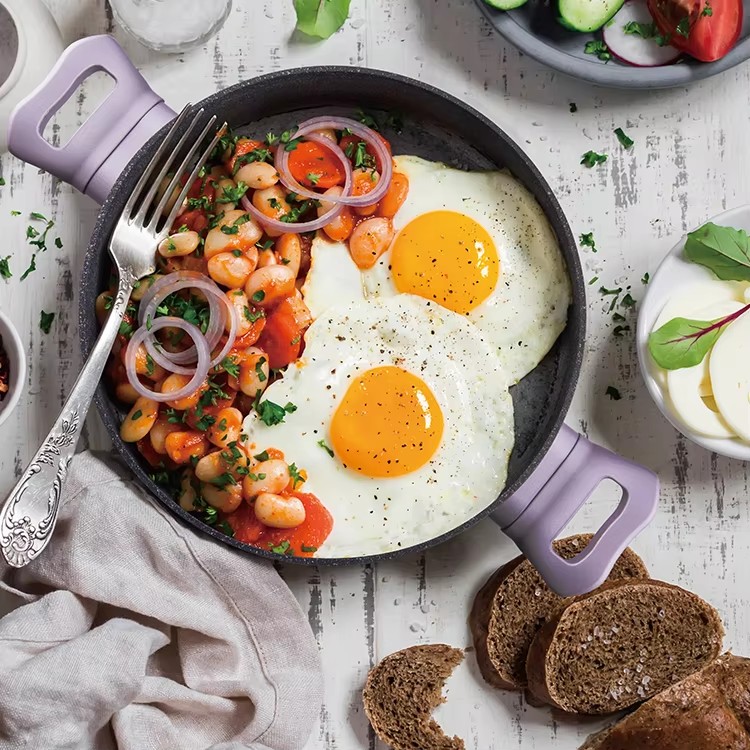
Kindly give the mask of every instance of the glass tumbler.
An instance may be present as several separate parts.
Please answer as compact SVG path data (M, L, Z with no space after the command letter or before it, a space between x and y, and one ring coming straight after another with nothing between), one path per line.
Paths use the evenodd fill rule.
M224 24L232 8L232 0L109 0L116 20L121 27L144 45L158 52L177 53L199 46L216 34Z

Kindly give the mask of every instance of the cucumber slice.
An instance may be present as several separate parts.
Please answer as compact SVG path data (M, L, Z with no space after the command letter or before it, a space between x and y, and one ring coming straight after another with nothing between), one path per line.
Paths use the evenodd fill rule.
M529 0L484 0L485 3L491 7L501 10L512 10L523 6Z
M583 32L593 32L605 25L620 9L624 5L624 0L558 0L557 7L558 21L565 27L571 30Z

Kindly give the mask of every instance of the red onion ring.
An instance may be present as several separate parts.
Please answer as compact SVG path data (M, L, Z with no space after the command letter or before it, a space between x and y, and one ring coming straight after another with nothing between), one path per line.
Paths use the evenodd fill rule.
M204 336L197 327L180 318L169 316L159 318L152 323L150 330L144 326L138 329L133 335L127 347L125 358L125 366L128 380L134 389L139 395L160 403L179 400L193 395L207 378L209 370L210 351ZM169 393L160 393L146 388L139 379L136 370L136 358L139 347L152 333L166 327L178 328L186 332L194 342L198 358L193 377L182 389Z
M309 140L317 142L329 149L338 157L343 159L350 170L349 160L340 148L329 139L314 135L315 131L326 129L343 130L347 129L373 148L383 171L374 190L361 196L352 196L349 189L345 189L340 197L330 199L332 203L358 207L374 205L382 199L390 186L393 172L392 158L380 137L375 131L352 119L341 117L317 117L302 123L294 134L294 138L305 137ZM297 181L291 174L288 167L289 153L280 146L276 151L275 164L282 185L302 196L320 198L320 194L311 192Z
M268 217L258 210L244 194L241 199L242 207L257 220L266 230L270 229L281 234L297 234L316 231L326 226L339 216L343 209L343 205L334 204L328 212L314 220L300 223L287 223ZM321 194L316 194L317 199L333 203Z
M139 324L148 326L149 319L153 329L153 321L157 319L155 313L160 303L168 296L183 289L196 288L206 292L210 310L210 320L205 336L210 353L214 350L225 331L225 316L221 316L221 304L224 305L230 324L227 340L221 351L210 363L212 367L221 362L231 349L236 338L238 324L235 310L221 289L211 280L201 273L192 271L178 271L157 280L142 299L139 311ZM191 364L196 360L196 349L195 344L182 352L175 353L158 351L151 336L145 339L146 348L151 357L164 368L180 374L190 374L194 369L179 366Z

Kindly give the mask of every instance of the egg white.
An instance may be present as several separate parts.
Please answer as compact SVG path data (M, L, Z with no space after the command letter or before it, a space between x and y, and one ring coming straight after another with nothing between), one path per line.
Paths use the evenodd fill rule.
M253 413L244 424L252 450L281 449L289 462L305 469L309 477L303 489L316 495L334 517L333 532L315 555L322 557L347 557L405 549L453 529L493 502L505 485L508 461L514 442L513 406L508 391L508 377L495 350L487 344L478 328L459 315L411 294L335 306L318 317L306 334L306 348L301 360L288 368L282 379L269 386L263 398L285 406L289 401L298 407L281 424L268 427ZM370 478L345 467L337 457L331 457L319 440L330 446L329 425L353 377L370 369L388 365L397 366L419 376L434 393L444 418L443 441L426 465L405 476Z
M500 277L492 295L468 314L468 318L479 327L489 344L498 350L513 383L517 382L543 359L566 325L568 307L572 298L569 276L555 236L541 208L529 191L506 171L467 172L412 156L395 156L395 169L408 177L410 186L407 200L394 218L394 226L397 232L422 214L442 210L450 210L472 218L486 230L494 241L500 260ZM365 292L368 297L390 296L398 293L390 271L391 253L390 248L370 270L363 272Z

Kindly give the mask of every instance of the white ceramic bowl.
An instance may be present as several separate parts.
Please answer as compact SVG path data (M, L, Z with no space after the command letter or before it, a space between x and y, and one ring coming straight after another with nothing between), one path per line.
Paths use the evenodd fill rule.
M698 434L685 424L672 408L659 381L659 369L651 357L647 347L648 337L661 311L669 299L678 289L700 281L717 279L708 269L684 259L683 254L685 239L684 235L667 255L651 278L638 315L636 336L637 350L641 371L650 394L661 412L674 427L692 441L710 451L750 462L750 444L734 438L709 438ZM750 231L750 204L723 213L707 221Z
M17 331L7 316L0 312L0 337L9 360L10 370L10 387L5 397L0 403L0 426L8 418L18 402L26 382L27 361L25 351Z

